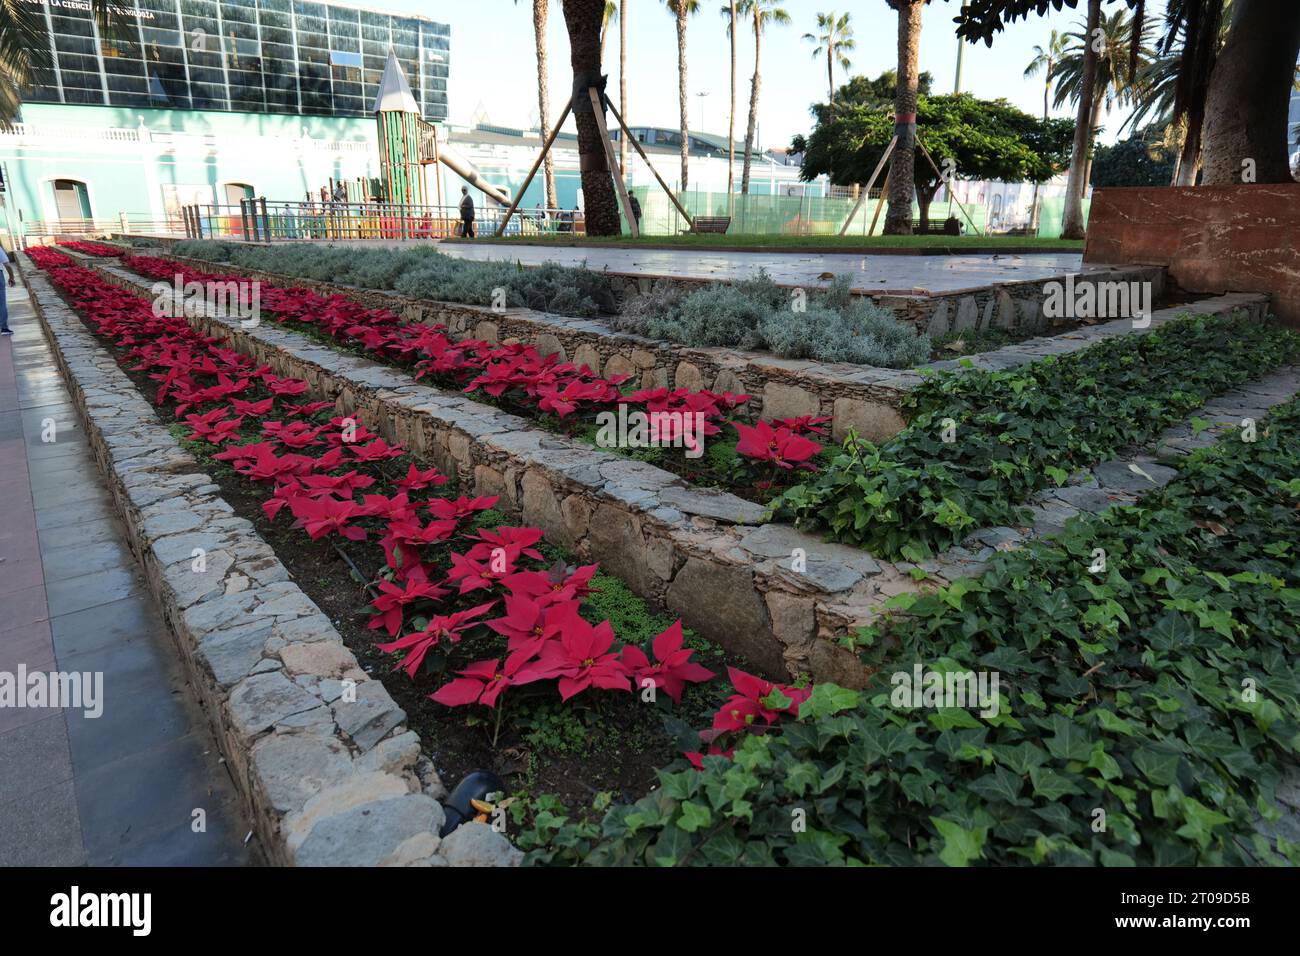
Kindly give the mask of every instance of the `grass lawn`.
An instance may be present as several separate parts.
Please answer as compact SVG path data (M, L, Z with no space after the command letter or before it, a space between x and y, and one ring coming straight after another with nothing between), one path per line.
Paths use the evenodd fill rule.
M625 248L697 248L739 250L801 250L857 252L865 250L884 253L922 252L927 253L990 251L1082 252L1083 241L1056 238L1012 236L909 236L761 235L714 234L667 236L646 236L636 239L626 236L599 237L553 234L547 235L495 237L487 236L474 240L513 244L564 246L591 246Z

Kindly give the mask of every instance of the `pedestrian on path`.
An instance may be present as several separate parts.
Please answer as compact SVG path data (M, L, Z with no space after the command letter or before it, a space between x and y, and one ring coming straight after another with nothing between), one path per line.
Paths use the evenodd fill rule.
M475 237L474 225L475 213L474 204L466 186L462 186L462 197L459 208L462 220L462 237L471 239Z
M631 194L629 198L629 202L632 213L639 233L640 227L642 215L642 211L641 206L635 194Z
M0 280L0 335L8 336L13 334L8 324L7 289L4 283ZM0 261L7 273L8 280L7 285L11 287L16 285L16 280L12 263L4 249L0 245Z

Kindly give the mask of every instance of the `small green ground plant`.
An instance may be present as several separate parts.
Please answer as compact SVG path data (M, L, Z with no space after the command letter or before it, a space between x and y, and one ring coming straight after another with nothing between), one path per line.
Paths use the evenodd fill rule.
M855 544L885 558L918 561L955 544L976 528L1025 523L1028 516L1022 502L1050 482L1062 485L1074 469L1098 462L1126 447L1145 444L1213 396L1281 365L1300 351L1300 335L1237 317L1186 316L1147 334L1114 337L1064 357L1052 357L1010 370L989 372L972 368L935 374L906 398L909 426L882 446L851 437L836 458L812 480L787 490L775 504L775 513L802 526L823 529L835 540Z
M533 864L702 865L1300 865L1300 846L1282 836L1275 792L1300 750L1300 428L1300 401L1294 400L1272 412L1251 443L1235 432L1191 457L1177 479L1136 504L1070 520L1062 536L995 556L985 576L898 600L895 613L857 635L864 662L875 668L873 682L864 692L818 684L794 721L744 740L730 757L708 756L698 771L680 762L660 771L658 788L636 802L611 804L598 824L545 797L515 811L526 827L514 836ZM918 663L939 672L998 672L1003 690L996 716L961 707L900 707L893 699L894 676ZM1098 573L1097 548L1109 558Z

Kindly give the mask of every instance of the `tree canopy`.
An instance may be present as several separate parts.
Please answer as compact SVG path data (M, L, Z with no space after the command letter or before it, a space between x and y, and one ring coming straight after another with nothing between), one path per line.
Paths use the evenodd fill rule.
M918 96L918 137L942 169L949 158L954 178L1041 182L1049 179L1068 164L1075 123L1067 119L1039 120L1003 100L986 101L964 93ZM802 176L806 181L829 172L833 182L843 185L866 182L894 133L892 103L867 101L862 94L855 100L838 98L833 119L824 103L812 108L818 122L809 138L797 137L791 147L804 153ZM943 180L920 155L915 163L918 198L924 212ZM873 86L870 80L857 86L859 95ZM841 88L849 90L860 77Z
M1099 145L1094 153L1091 180L1092 187L1167 186L1171 182L1178 149L1167 143L1165 133L1168 123L1163 126L1149 126L1136 134L1111 146Z

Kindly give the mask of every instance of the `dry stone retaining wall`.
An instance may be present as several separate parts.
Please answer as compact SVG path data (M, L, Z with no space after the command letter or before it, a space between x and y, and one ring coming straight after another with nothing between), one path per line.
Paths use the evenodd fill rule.
M140 562L271 862L282 865L493 865L517 863L521 855L489 827L468 823L441 840L443 787L403 714L379 681L371 678L359 665L325 614L290 580L288 572L246 519L235 516L210 478L178 444L145 399L42 274L23 255L24 277L134 551Z
M906 425L901 407L905 394L923 380L919 371L783 358L767 353L717 347L694 347L618 332L603 322L521 309L494 310L488 307L405 297L396 293L304 279L183 257L174 257L193 268L234 273L273 285L309 288L324 294L346 294L369 307L387 309L409 321L444 324L456 338L475 337L494 343L524 342L605 375L626 374L640 387L704 388L752 395L743 413L768 419L814 415L830 416L833 440L840 441L851 431L876 442L886 441ZM1047 331L1050 323L1043 313L1043 281L1037 280L962 290L933 296L883 296L874 301L935 336L954 330L996 327ZM1051 338L1031 340L969 359L1001 369L1070 347L1051 348ZM1134 267L1122 270L1093 271L1076 277L1076 287L1100 281L1151 281L1157 298L1164 286L1161 269ZM1126 320L1096 326L1117 335L1132 328ZM955 362L938 362L923 368L950 368ZM709 285L710 280L681 280L688 285ZM618 275L625 286L637 277Z

